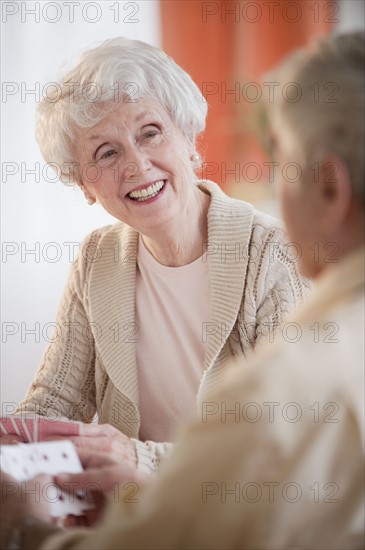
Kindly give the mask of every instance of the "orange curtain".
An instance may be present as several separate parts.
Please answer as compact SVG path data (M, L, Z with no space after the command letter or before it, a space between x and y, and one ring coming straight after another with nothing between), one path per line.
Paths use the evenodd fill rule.
M162 48L189 73L207 98L209 106L207 128L199 148L205 161L203 176L213 179L225 187L239 180L247 180L248 172L242 168L253 162L262 163L266 159L252 133L252 123L260 91L262 75L276 64L289 52L330 31L336 22L338 7L336 2L311 1L307 0L297 1L275 0L245 1L161 0ZM256 175L251 174L253 182Z

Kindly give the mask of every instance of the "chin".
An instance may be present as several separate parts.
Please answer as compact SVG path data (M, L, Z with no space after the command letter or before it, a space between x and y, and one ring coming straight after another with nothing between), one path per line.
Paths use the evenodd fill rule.
M320 274L323 270L323 266L320 266L320 264L311 262L305 262L301 260L300 263L299 270L302 276L303 276L309 279L316 279Z
M166 212L166 211L160 215L156 214L150 217L146 216L138 225L142 230L141 232L147 231L151 234L153 234L153 231L160 232L162 228L167 228L170 224L176 221L176 214L171 214Z

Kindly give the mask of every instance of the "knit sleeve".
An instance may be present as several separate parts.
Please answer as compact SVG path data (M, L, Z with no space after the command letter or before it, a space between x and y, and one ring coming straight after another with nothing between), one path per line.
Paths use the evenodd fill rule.
M143 442L137 439L133 439L136 447L137 459L137 466L140 471L145 473L150 474L159 469L163 462L170 454L174 446L172 443L159 443L151 441Z
M17 408L16 413L33 413L57 419L61 417L90 423L96 411L95 396L95 350L92 329L87 312L87 293L86 289L91 262L92 254L92 247L97 241L97 232L95 232L81 244L78 258L71 267L68 279L58 310L55 328L51 341L24 399Z
M237 327L241 349L245 355L265 344L272 344L278 335L278 331L286 331L285 319L292 310L298 306L310 291L311 285L309 281L302 277L299 271L299 264L300 252L294 243L289 242L285 232L281 227L275 226L270 227L267 222L262 224L256 223L252 233L250 248L250 260L247 273L243 304L237 320Z

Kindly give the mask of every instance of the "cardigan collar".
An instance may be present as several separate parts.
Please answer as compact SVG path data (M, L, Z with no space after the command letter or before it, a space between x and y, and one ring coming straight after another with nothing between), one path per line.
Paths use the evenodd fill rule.
M224 194L217 184L206 180L200 180L197 185L211 195L211 202L208 214L208 235L207 256L209 264L210 284L210 306L211 316L210 325L206 327L207 346L204 367L205 373L211 367L225 343L234 325L240 308L248 264L248 248L251 235L254 213L253 207L244 201L233 199Z
M91 270L89 296L91 321L99 327L99 337L96 341L97 351L108 375L116 388L134 402L138 404L138 376L135 347L138 342L138 328L135 321L135 285L138 248L138 232L124 223L117 223L104 233L99 242L100 252ZM204 368L204 376L212 367L236 321L242 298L248 263L248 250L254 214L253 207L243 201L233 199L224 194L217 184L206 180L201 180L196 183L203 190L211 195L211 202L208 213L208 235L207 256L209 264L211 321L207 326L202 328L207 344Z

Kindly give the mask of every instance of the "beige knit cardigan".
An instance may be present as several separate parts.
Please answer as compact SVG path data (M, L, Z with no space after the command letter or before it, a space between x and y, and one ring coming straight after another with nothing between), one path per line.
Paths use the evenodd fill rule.
M138 435L140 426L138 380L136 349L138 342L138 328L135 322L135 285L138 248L138 232L121 222L91 232L82 244L78 258L72 266L57 316L58 331L49 346L24 400L17 410L36 413L43 416L61 416L90 423L96 412L100 423L109 423L136 440L139 468L147 472L155 471L171 444L160 442L139 442ZM206 336L206 353L197 399L198 405L209 390L216 387L233 355L247 355L258 343L272 339L273 332L283 323L283 317L303 298L307 285L298 274L298 262L279 222L273 218L258 212L248 203L230 198L212 181L198 181L199 188L212 196L208 214L208 241L207 256L209 264L211 321L203 330Z

